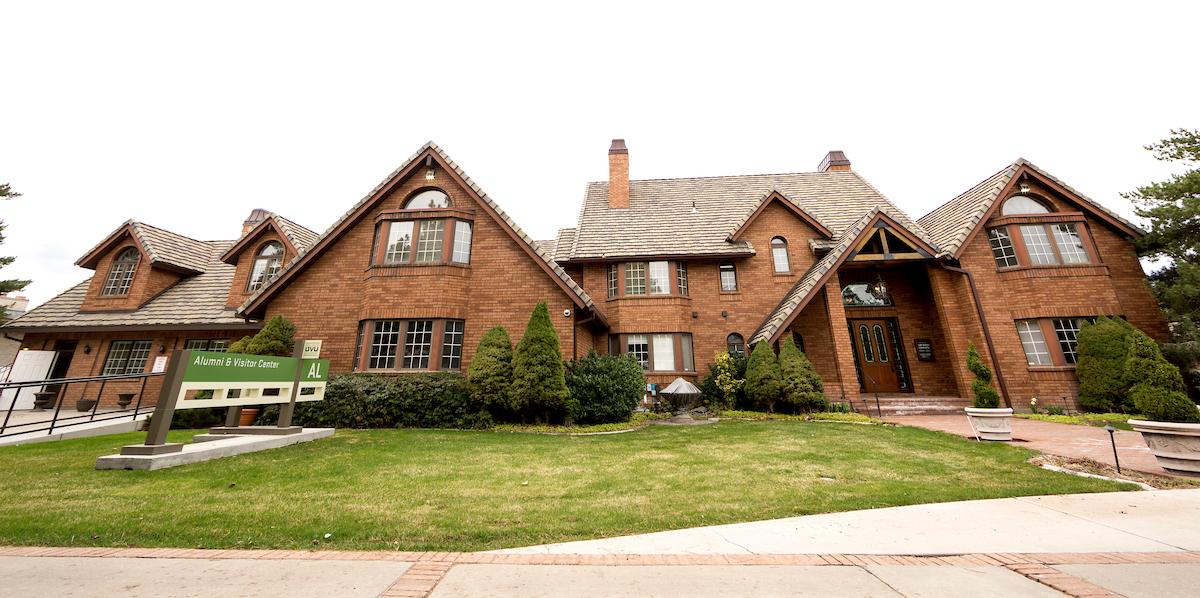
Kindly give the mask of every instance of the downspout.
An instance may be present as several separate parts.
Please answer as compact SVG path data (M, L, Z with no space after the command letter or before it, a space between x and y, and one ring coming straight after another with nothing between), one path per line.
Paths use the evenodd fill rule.
M987 346L992 359L999 387L1007 408L1012 408L1012 403L1005 384L1001 368L984 313L983 308L975 282L971 273L964 269L947 265L945 262L939 262L940 267L950 272L960 273L966 275L972 294Z
M578 358L577 331L579 326L590 323L596 319L596 314L594 310L590 310L592 315L588 318L574 322L572 330L573 339L573 358Z

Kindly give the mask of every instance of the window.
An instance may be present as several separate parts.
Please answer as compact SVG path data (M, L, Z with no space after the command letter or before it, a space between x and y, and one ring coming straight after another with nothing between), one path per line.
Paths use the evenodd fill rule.
M1046 206L1037 200L1028 196L1018 195L1007 200L1001 208L1001 216L1050 213L1050 210Z
M648 283L650 295L670 295L671 289L668 262L664 261L648 262Z
M876 295L872 290L873 284L861 281L850 284L843 288L842 292L843 302L845 306L857 307L869 307L892 306L893 302L890 294L885 294L881 297Z
M413 222L394 222L390 223L384 259L384 263L406 263L410 261L410 257L412 242Z
M252 270L247 287L247 292L257 291L276 276L281 268L284 252L282 244L275 242L271 242L262 247L254 261Z
M417 194L413 197L405 204L403 209L431 209L448 208L452 207L451 203L446 193L437 189L430 189Z
M1077 361L1077 335L1085 321L1094 323L1095 317L1084 318L1061 318L1016 320L1015 325L1029 366L1075 365ZM1056 343L1047 343L1047 338L1053 338Z
M140 254L136 248L130 247L123 251L113 262L111 266L101 293L103 296L127 294L134 276L140 256Z
M1007 231L1007 228L1002 227L988 230L989 240L997 266L1002 268L1016 266L1019 264L1015 250L1012 244L1012 240Z
M196 350L214 352L227 352L230 343L230 339L190 339L186 341L185 349L190 350Z
M1081 224L1074 222L1058 222L1054 223L1012 225L989 229L988 234L992 252L998 268L1004 268L1025 265L1086 264L1094 262L1080 230Z
M633 354L645 371L668 372L695 372L694 357L692 353L692 336L687 333L660 333L656 334L635 334L613 335L610 339L610 350L616 348L620 354Z
M788 257L786 241L780 237L776 237L771 240L771 249L775 273L790 273L790 267Z
M792 331L792 335L793 341L799 350L803 353L805 352L805 348L803 336L797 332Z
M628 262L608 265L607 274L607 290L609 298L637 296L663 296L675 294L686 296L688 292L686 265L681 262L659 261L649 262Z
M143 372L151 349L152 341L148 340L140 341L113 341L110 346L109 352L101 375L134 374Z
M743 337L740 334L734 333L727 336L727 350L732 355L745 356L745 342Z
M454 247L452 257L453 262L466 264L470 262L471 239L471 224L465 221L455 220L454 243Z
M376 238L383 238L382 246L373 248L373 256L382 255L381 264L416 264L444 263L447 255L453 263L470 264L472 236L472 224L466 220L451 219L394 220L381 222Z
M646 263L640 263L632 262L625 264L625 293L627 296L632 295L646 295Z
M676 273L678 294L682 296L688 296L688 289L687 270L685 262L676 262Z
M611 298L619 296L619 264L610 264L608 267L608 297Z
M360 323L355 352L355 369L360 369L359 358L365 358L365 370L461 370L465 322L461 320L422 320L385 320L365 321ZM370 344L364 357L365 334L370 334Z
M444 242L445 220L427 220L419 222L419 228L416 257L415 261L420 263L441 262Z
M727 261L719 263L719 274L721 289L722 292L736 292L738 289L735 265L731 262Z

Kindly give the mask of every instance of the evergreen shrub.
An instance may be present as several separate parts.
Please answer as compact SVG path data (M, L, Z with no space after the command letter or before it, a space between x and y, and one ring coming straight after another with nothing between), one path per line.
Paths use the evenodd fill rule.
M1155 342L1138 329L1127 340L1129 357L1124 366L1124 378L1130 385L1129 394L1138 410L1150 421L1200 423L1200 409L1186 396L1184 383L1178 368L1170 364L1162 355Z
M1085 322L1077 336L1077 354L1076 375L1079 381L1079 397L1083 410L1094 413L1133 412L1136 408L1128 392L1128 386L1124 379L1124 367L1129 354L1129 337L1137 331L1134 327L1123 319L1099 316L1095 324Z
M778 358L783 384L783 400L793 406L796 410L804 412L825 411L829 406L829 402L824 393L823 381L813 365L794 343L790 336L782 343Z
M990 386L992 372L982 361L973 343L970 341L967 360L968 369L973 373L976 378L970 385L973 393L972 404L974 408L998 408L1000 403L1000 397L997 391Z
M641 365L633 354L618 356L599 354L593 348L585 357L570 360L566 365L565 382L570 394L567 404L567 413L578 425L593 425L629 421L634 410L645 394L646 380Z
M563 414L568 393L565 381L563 363L558 335L551 322L545 300L535 306L524 335L516 347L512 361L513 381L511 388L514 409L534 414L538 419L548 422L552 419L560 418Z
M748 361L746 357L724 351L715 353L715 364L707 364L710 373L703 378L699 386L702 394L700 400L709 410L714 411L725 409L736 410L749 404L745 389L745 378Z
M482 338L470 363L468 375L468 386L471 399L476 406L497 415L514 411L511 392L513 377L512 370L513 348L511 341L505 329L500 325L489 330Z
M746 373L746 393L748 397L754 404L770 413L774 412L774 405L782 397L784 390L782 373L774 351L768 343L760 342L755 345L748 362Z
M270 356L291 357L294 349L294 336L297 330L294 324L284 316L275 316L253 337L247 336L231 344L228 349L229 353Z

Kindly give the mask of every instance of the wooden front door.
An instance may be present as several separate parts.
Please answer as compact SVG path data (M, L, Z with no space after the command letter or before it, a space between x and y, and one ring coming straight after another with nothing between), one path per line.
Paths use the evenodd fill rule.
M869 393L874 391L890 393L900 392L901 388L898 368L901 357L895 354L894 346L888 342L888 322L884 320L851 320L851 329L859 366L864 374L862 381L865 391Z

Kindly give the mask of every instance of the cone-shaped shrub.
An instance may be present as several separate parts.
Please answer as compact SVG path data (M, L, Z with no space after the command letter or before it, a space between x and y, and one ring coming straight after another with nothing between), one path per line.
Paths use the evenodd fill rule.
M501 326L495 326L483 336L471 360L468 373L468 386L471 399L475 406L497 415L501 412L514 411L510 391L513 379L512 367L513 349L511 341L505 329Z
M775 402L779 400L783 394L784 388L781 369L771 346L765 342L759 342L755 346L749 359L746 372L746 381L745 386L747 395L759 408L765 408L767 412L773 412Z
M781 346L778 360L782 376L783 390L782 399L804 412L823 411L828 408L829 403L823 392L824 388L823 381L812 364L789 336Z
M997 408L1000 403L1000 397L996 390L991 387L992 372L982 361L973 343L970 341L967 360L968 369L973 373L976 378L970 386L974 395L972 401L973 407L980 408Z
M515 409L531 411L548 421L551 417L561 415L568 393L564 377L563 362L558 335L551 323L546 303L542 300L534 309L524 335L517 345L514 353L513 364L512 404Z
M293 354L294 344L294 336L297 330L294 324L286 318L280 315L273 318L253 337L246 336L230 345L227 351L233 353L257 355L289 357Z
M1200 422L1200 411L1186 395L1183 380L1178 368L1166 361L1154 341L1138 329L1128 338L1129 357L1125 364L1124 373L1125 380L1132 383L1129 393L1139 411L1149 420L1172 422Z
M1129 353L1128 338L1135 332L1135 328L1123 319L1098 316L1096 324L1084 323L1078 335L1076 375L1079 381L1079 399L1084 410L1099 413L1109 413L1121 410L1128 412L1136 410L1122 376Z

